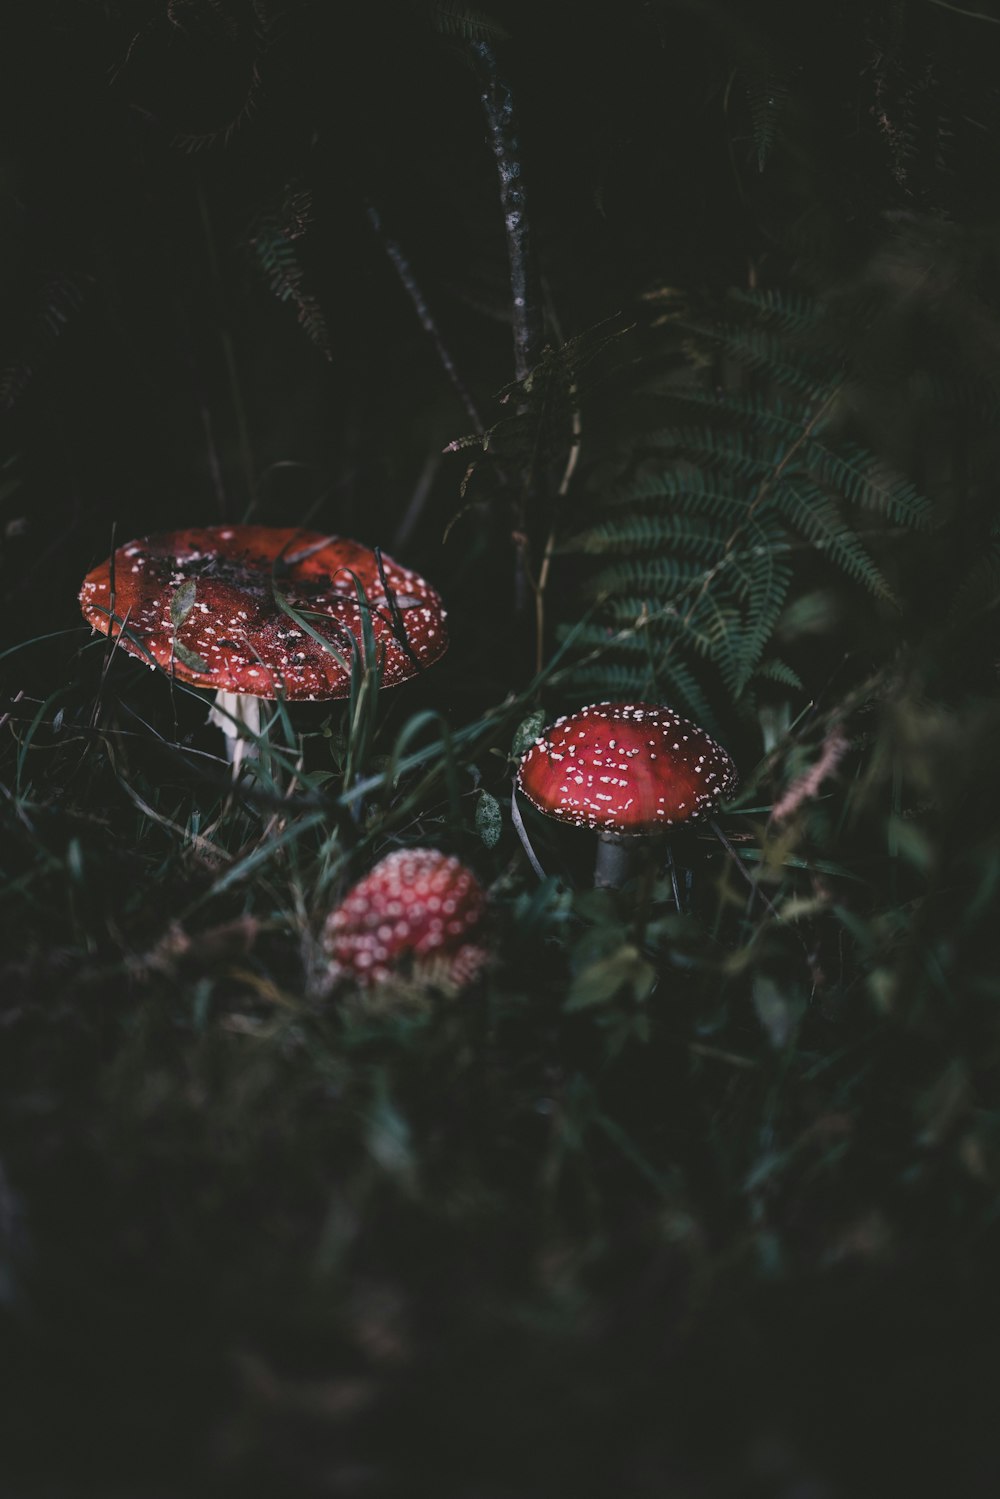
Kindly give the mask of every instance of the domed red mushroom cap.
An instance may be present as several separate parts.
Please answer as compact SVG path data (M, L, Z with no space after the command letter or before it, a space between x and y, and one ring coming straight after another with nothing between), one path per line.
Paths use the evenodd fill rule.
M518 773L518 786L537 809L560 820L608 834L645 834L711 814L737 784L736 768L728 753L703 730L667 707L649 704L598 703L559 719L540 736L523 757Z
M85 577L79 598L84 615L97 630L117 636L127 620L121 644L127 652L172 671L193 685L266 698L321 700L349 695L353 641L362 646L365 614L370 618L384 686L398 685L438 659L448 647L442 599L421 576L382 555L354 541L314 532L252 525L234 525L172 531L129 542ZM279 597L334 648L330 651L281 607ZM367 603L361 605L352 573L361 584Z
M427 977L443 988L456 991L471 982L489 959L481 940L487 899L475 876L455 857L430 848L401 849L386 856L355 886L326 922L322 944L332 960L331 981L350 976L364 987L384 983L410 969L414 977Z

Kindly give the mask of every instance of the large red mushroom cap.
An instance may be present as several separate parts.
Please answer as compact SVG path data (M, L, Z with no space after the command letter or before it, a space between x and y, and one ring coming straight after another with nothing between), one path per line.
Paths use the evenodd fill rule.
M365 613L369 614L384 686L398 685L437 660L448 647L442 599L420 575L381 555L355 541L310 531L251 525L234 525L170 531L131 541L86 576L79 596L84 615L97 630L120 637L127 652L165 668L193 685L269 699L321 700L349 695L353 641L362 647ZM278 596L334 649L329 650L281 607ZM366 604L359 603L355 576L363 588Z
M559 719L542 733L523 757L518 772L518 786L537 809L559 820L610 835L643 835L710 815L737 786L736 768L728 753L703 730L665 705L604 703L589 706Z
M322 942L331 959L330 983L347 977L368 988L401 977L427 980L448 991L456 991L471 983L489 959L481 938L486 912L486 895L472 873L456 858L429 848L400 849L386 856L348 894L327 920Z

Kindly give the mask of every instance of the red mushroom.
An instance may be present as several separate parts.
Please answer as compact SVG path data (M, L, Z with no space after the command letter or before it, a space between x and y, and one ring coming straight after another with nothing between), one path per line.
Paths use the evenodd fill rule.
M561 718L544 731L524 755L517 774L517 786L538 810L563 822L596 830L599 838L594 884L617 886L625 876L629 841L710 816L737 784L736 768L728 753L703 730L664 705L600 703Z
M445 613L439 596L423 578L370 548L344 538L287 528L235 524L162 533L127 543L85 577L79 598L84 615L97 630L120 637L123 649L195 686L217 689L213 718L226 733L228 758L239 762L239 722L260 734L260 699L323 700L349 696L353 650L362 648L366 612L370 621L383 686L398 685L438 659L447 648ZM365 604L359 600L355 578L365 594Z
M400 849L384 857L329 916L323 934L323 945L331 960L329 979L331 986L348 977L366 989L400 979L433 984L447 992L456 992L474 980L490 956L482 941L487 897L472 873L456 858L431 848Z

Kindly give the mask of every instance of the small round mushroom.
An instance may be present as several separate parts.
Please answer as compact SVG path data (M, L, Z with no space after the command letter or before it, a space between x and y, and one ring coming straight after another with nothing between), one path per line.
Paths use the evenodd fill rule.
M328 977L331 986L349 978L365 989L399 980L433 985L452 994L471 984L490 958L482 937L487 908L486 895L473 874L455 857L429 848L400 849L386 856L351 891L327 919L321 942L331 961Z
M594 884L617 887L626 875L629 842L710 816L737 785L736 767L727 752L700 727L663 705L601 702L560 718L542 733L525 754L517 772L517 786L538 810L563 822L597 831L599 841Z
M447 648L446 614L439 596L422 577L378 552L350 539L290 528L234 525L172 531L130 541L85 577L79 597L83 614L96 630L119 637L126 651L194 686L216 689L212 719L226 734L228 759L237 764L247 742L238 730L241 722L259 736L261 700L316 701L349 696L353 653L363 646L366 613L370 621L383 686L397 685L438 660ZM355 578L364 592L364 604L359 600Z

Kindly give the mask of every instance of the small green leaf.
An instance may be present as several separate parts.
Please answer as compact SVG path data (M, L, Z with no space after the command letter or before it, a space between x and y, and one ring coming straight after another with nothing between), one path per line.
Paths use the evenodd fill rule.
M195 579L189 579L176 588L171 598L170 607L171 622L175 632L179 630L193 609L196 599L197 583Z
M926 833L917 825L894 813L890 813L888 820L888 834L895 852L920 873L927 873L934 861L934 849Z
M545 715L544 710L538 709L529 714L520 724L514 734L511 749L511 757L518 760L540 735L545 722Z
M173 643L173 654L177 660L190 669L201 672L207 672L211 669L209 664L196 653L190 650L175 639Z
M754 976L752 990L754 1009L771 1045L776 1049L783 1049L793 1037L799 1023L804 1006L800 995L793 986L782 987L773 979L764 973L758 973Z
M626 943L608 957L599 959L585 967L574 979L564 1009L570 1012L610 1002L625 986L629 989L633 998L640 1002L648 996L655 979L655 968L642 955L635 945Z
M486 791L481 791L476 805L475 820L476 829L486 848L493 848L499 840L502 832L502 819L500 806L496 798Z
M84 884L84 865L82 847L79 838L72 837L67 847L66 860L67 868L71 878L76 884Z
M207 672L211 669L208 663L197 654L181 643L177 638L178 633L190 614L196 601L197 583L195 579L188 579L174 590L170 603L170 617L174 634L173 647L173 655L181 664L194 671Z
M371 1155L382 1169L397 1179L404 1188L412 1188L415 1181L416 1162L410 1125L391 1097L384 1072L380 1071L376 1079L373 1097L367 1119L366 1144Z

